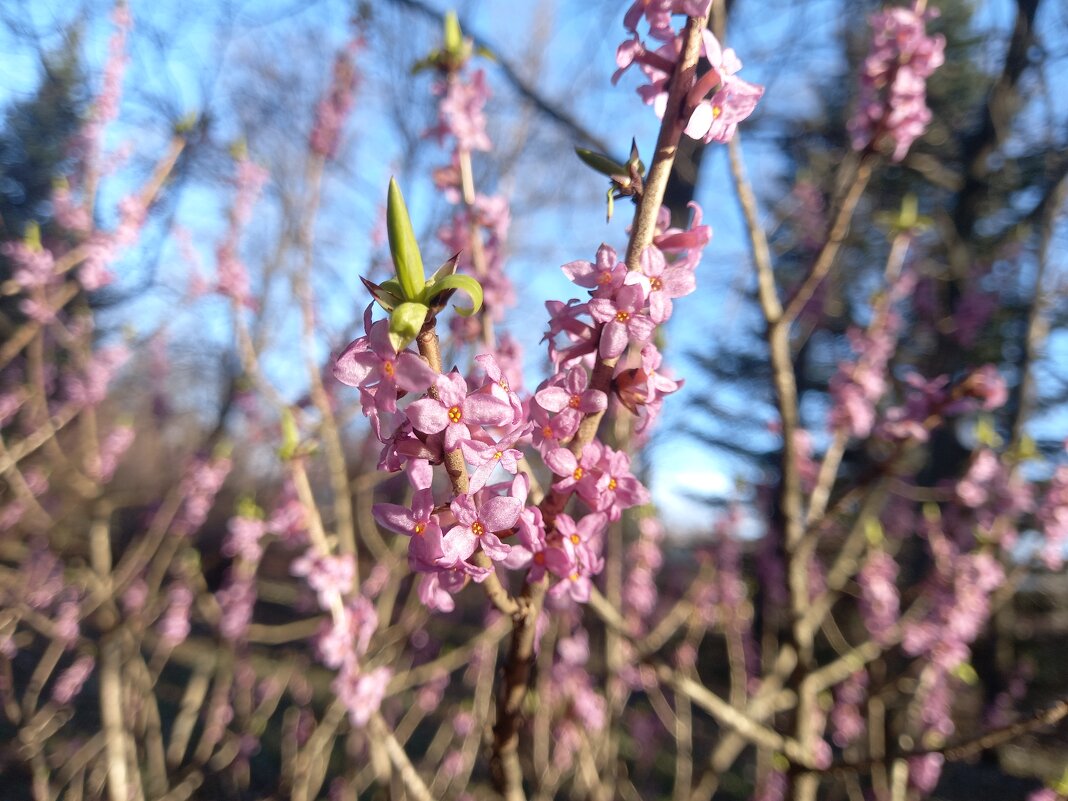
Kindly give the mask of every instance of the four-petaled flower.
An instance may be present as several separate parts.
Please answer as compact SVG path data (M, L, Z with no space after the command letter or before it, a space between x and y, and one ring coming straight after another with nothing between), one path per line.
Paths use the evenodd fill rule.
M652 317L642 312L645 305L645 294L642 286L638 284L629 284L620 288L614 298L593 298L588 304L590 313L596 321L605 324L602 330L599 347L600 356L606 359L618 357L625 349L630 341L644 342L649 339L654 328Z
M444 431L444 450L450 452L458 448L461 440L472 438L469 424L492 425L507 425L512 419L512 410L510 404L488 393L467 393L467 385L463 377L456 373L438 375L435 381L438 398L427 398L413 402L406 408L406 413L414 428L425 434L434 434Z
M369 327L367 336L361 337L349 344L337 359L333 369L334 376L342 383L365 390L377 385L374 391L375 405L381 412L396 412L397 389L414 392L423 392L434 381L435 373L417 354L406 350L398 354L388 338L388 320L382 320Z
M492 496L485 499L481 493L474 495L464 493L458 496L450 504L457 523L445 536L442 542L444 554L440 564L444 566L457 566L471 557L479 546L491 559L498 561L506 558L511 548L501 541L496 532L506 531L515 526L523 506L523 499L510 496Z

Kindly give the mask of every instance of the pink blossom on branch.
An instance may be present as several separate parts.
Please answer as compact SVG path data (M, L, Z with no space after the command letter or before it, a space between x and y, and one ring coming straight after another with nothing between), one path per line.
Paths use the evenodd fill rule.
M944 61L945 38L941 35L927 36L925 22L937 15L937 11L920 12L913 8L895 7L887 8L871 16L872 37L871 48L862 68L860 94L857 111L848 124L854 150L878 148L885 136L892 144L892 160L901 161L915 140L923 133L931 119L931 113L926 104L926 80Z
M356 38L351 41L335 56L330 87L317 106L314 123L309 138L309 145L312 151L323 158L332 159L336 154L342 130L351 112L358 76L353 58L363 45L362 39Z
M738 125L752 114L764 91L763 87L736 76L743 65L731 48L724 49L710 30L702 31L702 54L708 62L708 70L688 88L683 111L685 135L708 143L714 141L724 143L730 141ZM632 38L619 46L616 58L617 70L613 77L614 84L632 64L636 64L650 82L637 90L647 104L652 105L657 116L662 119L666 110L670 81L681 51L682 35L676 35L656 50L649 50L635 33Z

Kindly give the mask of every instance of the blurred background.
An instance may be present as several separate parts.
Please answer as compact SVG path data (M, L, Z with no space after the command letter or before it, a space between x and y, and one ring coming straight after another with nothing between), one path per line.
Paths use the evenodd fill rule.
M331 396L359 514L373 495L398 491L376 476L377 444L369 440L355 393L329 376L330 359L361 331L366 297L358 276L382 277L389 264L384 232L385 185L392 174L403 185L428 264L451 256L435 236L450 212L428 177L448 156L436 138L432 76L411 69L439 40L445 6L433 0L350 2L132 2L117 108L99 139L101 172L90 226L113 233L129 223L123 203L152 185L162 160L175 153L134 235L107 253L114 281L96 290L74 287L68 305L93 323L87 342L104 360L96 424L130 439L106 486L118 543L135 542L189 477L189 465L225 458L232 466L202 521L171 557L194 562L208 593L221 587L232 556L224 551L227 522L242 503L281 509L289 492L277 454L287 423L279 404L317 418L317 390ZM849 329L868 324L890 246L892 222L914 198L924 222L909 259L918 279L890 375L957 376L991 363L1007 378L1007 404L940 430L918 457L924 488L958 475L977 444L1018 445L1021 475L1040 492L1064 458L1068 391L1068 229L1064 214L1068 145L1068 6L1058 0L938 0L930 29L946 36L946 63L927 85L933 122L905 159L878 172L860 205L837 268L803 313L795 361L803 422L816 454L826 449L831 378L850 350ZM634 71L611 86L624 6L606 0L460 3L462 29L488 49L489 132L496 148L474 161L478 186L511 201L506 248L518 303L501 325L525 351L527 390L546 374L544 301L572 294L559 265L593 257L601 241L624 249L630 204L618 201L612 222L604 222L604 183L573 156L578 145L624 158L633 136L647 161L659 122L637 96ZM665 598L683 584L693 555L716 541L727 520L746 576L755 576L781 446L747 236L729 178L726 150L686 140L665 202L680 225L696 200L715 235L698 270L698 293L679 302L663 348L673 374L686 380L639 457L667 527ZM838 0L731 0L725 39L767 93L743 131L746 168L756 190L783 288L799 280L821 246L844 153L873 3ZM111 3L7 0L0 16L0 240L62 242L68 225L54 197L81 155L71 148L107 93L116 31ZM64 465L65 432L57 433L16 481L10 449L27 444L18 391L30 369L13 348L34 318L21 303L11 251L0 254L0 390L5 459L0 559L9 600L58 569L26 561L42 541L63 560L84 560L85 529L100 495L78 491L79 471ZM1041 560L1034 520L1022 524L1010 565L1019 586L974 647L975 669L985 681L962 688L961 718L977 728L1006 694L1030 707L1062 695L1068 685L1068 577ZM292 613L309 602L290 579L286 560L267 550L251 638L261 646L249 665L278 650L318 704L329 680L311 670L305 642L318 625ZM1068 759L1063 727L947 772L939 797L1021 798ZM293 721L263 709L262 743L233 745L245 773L219 770L183 798L275 798L279 758ZM167 719L180 718L200 662L216 650L209 610L170 655L172 674L148 661ZM352 109L313 196L310 136L339 64L352 65ZM38 798L22 727L0 722L0 799ZM43 663L36 644L22 637L4 672L6 703L19 706ZM62 376L78 361L61 342L44 356L40 386L51 400L71 397ZM262 167L262 185L234 243L233 204L242 191L235 163ZM246 304L219 290L226 245L247 269ZM457 641L480 624L477 610L466 609L448 625L420 620L441 641ZM79 712L60 739L74 755L93 737L91 713ZM843 482L872 468L878 457L860 442L844 453ZM653 798L667 797L664 766L653 759L634 779ZM240 314L263 374L250 377L235 326ZM725 798L746 798L753 785L744 771L718 788ZM314 324L301 312L299 275L310 285ZM326 467L311 466L316 486L329 484ZM760 587L750 578L751 612L760 606ZM702 653L713 675L722 653ZM80 335L75 316L65 335Z

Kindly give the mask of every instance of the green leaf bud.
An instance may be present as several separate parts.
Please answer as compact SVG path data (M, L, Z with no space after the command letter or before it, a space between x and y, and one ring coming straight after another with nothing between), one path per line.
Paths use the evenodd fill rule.
M395 180L390 178L387 203L387 225L389 244L404 300L413 301L419 298L425 283L425 275L422 259L402 193Z

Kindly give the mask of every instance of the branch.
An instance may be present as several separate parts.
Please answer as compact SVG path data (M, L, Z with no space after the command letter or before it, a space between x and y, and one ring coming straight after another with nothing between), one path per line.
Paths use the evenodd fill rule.
M501 55L499 49L478 36L472 36L475 44L488 50L492 53L500 71L506 80L522 98L530 103L541 113L572 134L579 143L586 143L603 153L610 153L610 147L606 142L587 128L567 111L548 100L530 83L523 78L509 61ZM443 13L432 8L421 0L393 0L394 3L416 11L427 18L442 24L444 17ZM472 30L467 20L460 18L461 29L466 32Z

